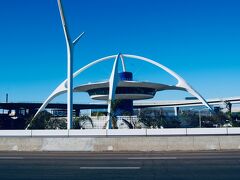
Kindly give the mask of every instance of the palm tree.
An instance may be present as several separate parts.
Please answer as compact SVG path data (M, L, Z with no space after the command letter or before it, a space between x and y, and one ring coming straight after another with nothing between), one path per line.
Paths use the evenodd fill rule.
M74 129L85 129L88 122L89 123L90 123L93 129L93 127L94 127L92 119L88 116L84 115L79 116L81 117L77 117L74 119L73 128Z
M111 108L110 119L109 119L112 123L111 122L112 126L112 129L118 129L117 124L117 120L116 111L118 104L119 106L120 100L114 99L116 100L112 100L111 103ZM108 123L107 121L103 127L103 129L106 129Z
M134 127L131 123L124 119L121 120L127 125L129 129L134 129Z

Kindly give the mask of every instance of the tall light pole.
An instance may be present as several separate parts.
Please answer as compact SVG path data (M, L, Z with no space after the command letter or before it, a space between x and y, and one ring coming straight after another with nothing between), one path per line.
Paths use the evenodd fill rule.
M199 126L201 129L202 125L201 117L202 119L201 112L205 110L210 110L208 108L198 109L190 108L190 110L191 110L195 111L193 110L198 111L199 121ZM211 110L210 112L210 117L211 115Z
M204 108L199 110L198 109L199 115L199 125L200 129L202 125L201 118L201 112L205 110L210 110L208 108ZM210 117L211 115L211 110L210 112Z
M8 93L6 93L6 103L8 103Z
M199 111L199 126L201 129L201 110L197 110Z
M76 43L77 43L84 33L84 32L81 34L73 41L71 39L68 29L64 14L64 11L62 5L61 0L58 0L58 5L62 23L63 28L66 42L67 50L67 90L67 129L71 129L72 128L73 110L73 48Z

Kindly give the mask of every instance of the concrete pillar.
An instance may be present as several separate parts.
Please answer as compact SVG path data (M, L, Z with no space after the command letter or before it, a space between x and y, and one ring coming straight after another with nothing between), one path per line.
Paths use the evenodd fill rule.
M232 103L229 102L228 105L228 109L231 114L232 112Z
M78 117L80 116L80 109L75 109L75 116Z
M174 115L177 116L178 116L179 112L179 107L174 107Z

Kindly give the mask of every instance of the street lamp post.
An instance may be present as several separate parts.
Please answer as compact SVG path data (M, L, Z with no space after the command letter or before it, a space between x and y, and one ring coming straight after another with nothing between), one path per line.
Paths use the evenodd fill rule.
M199 121L199 126L201 129L202 125L202 119L201 121L202 117L201 112L205 110L208 110L208 108L204 108L199 110L198 109L190 108L190 110L195 110L196 111L197 110L198 111ZM211 115L211 110L210 112L210 117Z
M208 110L208 108L204 108L199 110L198 109L199 115L199 126L201 129L202 125L201 119L202 115L201 117L201 112L205 110ZM211 117L211 113L210 111L210 115Z
M63 28L66 42L67 50L67 71L68 69L67 75L68 79L67 77L67 129L71 129L72 128L73 110L73 52L74 46L77 43L84 33L84 32L77 37L73 42L70 36L66 20L65 21L64 11L62 5L61 0L58 0L58 5L62 23Z
M197 110L199 111L199 126L201 129L201 110Z

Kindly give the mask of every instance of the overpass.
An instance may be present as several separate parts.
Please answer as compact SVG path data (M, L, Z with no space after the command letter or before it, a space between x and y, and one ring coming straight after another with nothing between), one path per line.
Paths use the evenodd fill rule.
M170 100L164 101L154 101L136 102L134 103L134 107L136 108L153 107L177 107L202 106L202 104L199 100L195 99L197 100L178 100L168 101ZM229 98L223 98L207 99L208 104L213 105L219 105L224 104L228 102L232 104L240 104L240 97L231 97Z
M9 111L9 113L13 110L15 110L16 114L21 114L23 115L28 114L32 115L36 113L39 108L41 107L42 103L23 102L13 102L9 103L0 103L0 109L4 110L2 112L0 111L0 115L5 110ZM73 108L76 113L76 116L79 116L80 112L80 110L91 109L103 109L107 108L107 104L94 104L88 103L90 104L75 104L74 103ZM59 111L66 111L67 107L67 104L65 103L51 103L47 105L46 109L49 109Z

